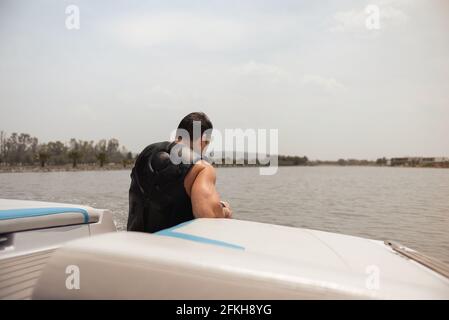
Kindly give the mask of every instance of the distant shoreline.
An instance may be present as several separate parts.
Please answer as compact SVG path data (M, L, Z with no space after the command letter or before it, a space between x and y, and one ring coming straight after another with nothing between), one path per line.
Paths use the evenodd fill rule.
M76 167L74 169L72 165L49 165L44 167L36 166L0 166L0 173L31 173L60 172L72 172L95 171L116 171L125 170L130 171L134 165L129 165L123 166L123 164L106 164L102 167L92 164L80 164ZM325 163L309 163L305 165L281 164L277 165L280 167L317 167L321 166L342 167L373 167L396 168L424 168L449 169L449 166L393 166L370 164L350 164L342 165L337 163L327 162ZM217 168L257 168L262 166L250 165L237 165L216 165Z

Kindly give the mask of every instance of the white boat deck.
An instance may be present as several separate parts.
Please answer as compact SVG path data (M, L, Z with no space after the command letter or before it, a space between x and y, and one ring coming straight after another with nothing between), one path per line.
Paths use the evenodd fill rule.
M34 298L94 299L98 298L117 299L449 299L449 280L441 275L393 250L383 242L319 231L230 219L195 219L195 220L155 234L123 232L78 240L56 251L46 267L35 292ZM63 268L69 264L78 266L82 275L81 290L65 290Z
M405 247L368 239L313 230L230 219L196 219L155 234L116 231L110 211L81 206L54 203L0 200L0 299L268 299L449 299L449 279L445 276L447 268L443 264ZM73 265L79 267L81 290L69 290L66 286L67 275L66 268Z

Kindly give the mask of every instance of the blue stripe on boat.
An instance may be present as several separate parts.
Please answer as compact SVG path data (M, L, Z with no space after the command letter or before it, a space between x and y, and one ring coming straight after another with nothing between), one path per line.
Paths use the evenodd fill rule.
M236 245L231 243L221 241L204 237L189 234L175 231L173 231L184 226L191 223L194 220L191 220L180 224L170 228L159 231L155 233L157 235L166 236L192 241L220 246L241 250L246 250L243 246Z
M26 218L31 217L51 215L55 214L72 213L81 213L84 218L84 223L89 223L89 218L87 210L81 208L65 207L52 207L50 208L26 208L18 209L0 210L0 220L4 220Z

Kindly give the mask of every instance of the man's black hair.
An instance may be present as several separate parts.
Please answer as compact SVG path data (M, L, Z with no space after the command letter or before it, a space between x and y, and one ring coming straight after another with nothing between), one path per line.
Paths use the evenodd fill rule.
M201 122L201 137L203 136L204 132L210 129L214 129L212 123L209 118L205 113L201 112L192 112L184 117L181 121L178 126L177 134L176 134L178 139L181 135L179 132L180 128L188 132L191 141L192 141L194 137L193 133L194 127L194 122L196 121ZM208 133L210 134L210 130Z

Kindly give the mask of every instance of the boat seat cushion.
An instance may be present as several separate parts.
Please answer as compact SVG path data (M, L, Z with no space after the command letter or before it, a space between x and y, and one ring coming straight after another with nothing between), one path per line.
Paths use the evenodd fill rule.
M0 234L28 230L54 227L71 225L84 224L98 222L100 217L100 213L99 211L89 207L78 207L70 205L60 204L53 204L39 205L39 203L33 202L28 205L20 207L15 206L11 202L9 206L4 206L0 207Z

